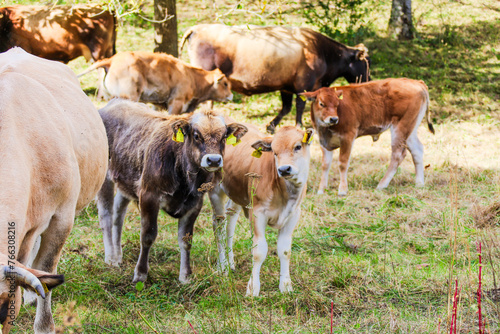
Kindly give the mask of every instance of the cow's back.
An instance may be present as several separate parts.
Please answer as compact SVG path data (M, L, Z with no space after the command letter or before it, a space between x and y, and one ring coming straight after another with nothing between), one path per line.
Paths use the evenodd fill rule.
M91 102L81 89L78 80L72 71L65 65L33 56L17 48L0 55L0 73L14 73L24 77L26 81L31 83L32 91L30 96L37 97L31 105L27 101L11 117L19 118L24 122L27 130L37 132L43 138L51 141L53 145L59 144L60 148L66 150L66 154L73 155L76 159L81 185L76 209L79 210L89 203L99 189L104 179L107 168L108 149L104 127L97 111ZM37 142L29 142L35 146L44 145L43 141ZM57 158L52 162L57 165ZM34 86L43 87L37 90ZM25 88L20 88L25 92Z

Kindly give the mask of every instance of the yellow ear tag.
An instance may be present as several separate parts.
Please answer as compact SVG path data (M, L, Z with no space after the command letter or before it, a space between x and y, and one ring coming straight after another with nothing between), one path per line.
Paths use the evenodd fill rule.
M255 150L251 155L254 157L259 158L262 156L262 148L258 148L260 149Z
M173 137L172 139L177 142L184 142L184 136L180 128L179 128L177 132Z
M226 142L226 144L234 146L239 145L237 144L241 143L241 140L236 138L233 134L230 134L227 139Z
M49 290L46 284L44 283L42 283L42 285L44 289L45 294L46 294L50 291Z
M313 138L313 137L312 133L310 137L309 136L309 141L307 137L308 135L307 131L304 135L303 140L302 138L302 143L305 143L310 144Z

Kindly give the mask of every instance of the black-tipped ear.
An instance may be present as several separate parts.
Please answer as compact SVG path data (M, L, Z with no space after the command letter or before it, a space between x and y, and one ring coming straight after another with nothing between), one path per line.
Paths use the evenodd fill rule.
M273 149L271 149L272 137L266 137L265 139L259 140L255 142L251 145L255 150L259 150L265 152L269 152Z
M231 133L232 134L239 140L247 133L248 129L247 127L242 124L238 123L232 123L228 125L227 126L227 133L228 137Z
M308 101L315 101L318 94L316 90L315 92L306 92L300 93L297 95L305 97Z
M309 145L311 142L314 134L314 130L313 128L310 128L306 129L303 140L303 143L305 143Z

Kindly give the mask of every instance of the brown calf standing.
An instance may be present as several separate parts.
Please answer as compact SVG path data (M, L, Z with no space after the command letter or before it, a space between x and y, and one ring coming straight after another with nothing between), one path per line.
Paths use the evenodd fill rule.
M241 208L249 216L248 205L252 206L253 216L253 264L252 274L247 286L247 295L258 296L260 291L260 269L267 255L268 248L265 236L265 230L267 225L279 230L277 245L277 249L281 264L279 291L286 292L293 291L289 270L291 251L292 234L300 217L302 201L306 192L310 158L309 148L313 130L303 131L291 126L280 128L274 137L268 137L258 131L256 127L246 124L249 130L239 145L227 147L225 155L224 176L222 182L209 194L214 212L214 232L217 238L219 251L219 267L224 270L227 266L225 241L227 236L227 247L230 269L235 268L232 246L235 227ZM226 230L220 223L220 219L224 214L224 203L226 194L229 198L226 208L229 223ZM256 150L259 158L251 154Z
M121 52L108 59L97 62L79 75L79 77L98 68L105 68L107 73L104 80L104 88L114 97L119 97L135 101L154 103L162 108L168 109L169 113L174 115L186 112L192 112L199 104L208 100L221 101L228 101L232 100L231 84L223 73L218 69L207 71L187 64L171 55L151 52Z
M311 109L311 117L314 128L318 131L323 156L322 173L318 194L322 193L327 186L329 170L331 166L333 155L333 150L340 147L339 159L340 179L338 195L346 195L348 190L347 179L347 173L352 146L355 138L367 135L373 136L376 141L379 134L390 128L392 137L392 155L388 170L377 186L379 190L387 187L405 156L407 147L412 156L416 172L416 186L424 186L423 146L417 136L417 129L425 115L430 132L434 133L429 114L429 97L427 87L423 81L400 78L398 79L388 79L355 85L327 88L322 88L314 92L303 93L304 96L313 101Z
M146 280L149 268L148 262L149 252L156 238L158 229L157 219L160 208L178 220L178 240L181 256L179 279L183 283L188 282L188 277L191 273L190 260L190 251L194 224L203 204L204 189L210 184L216 184L220 178L218 171L222 168L226 138L232 134L238 139L246 133L246 127L237 123L226 125L224 118L211 111L177 116L171 116L152 111L144 104L123 100L115 100L99 111L106 127L110 149L110 162L107 178L98 195L99 218L104 235L105 257L106 263L118 266L122 260L121 235L124 218L130 201L138 202L141 214L141 249L134 275L134 282ZM117 194L113 199L115 183L118 187Z

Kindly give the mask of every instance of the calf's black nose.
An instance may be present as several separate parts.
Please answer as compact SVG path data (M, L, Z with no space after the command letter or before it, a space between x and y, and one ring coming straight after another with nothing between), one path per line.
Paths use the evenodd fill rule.
M219 167L221 165L222 159L220 156L209 156L211 157L207 157L207 163L209 167Z
M335 125L337 124L339 120L338 117L328 117L330 118L326 121L331 125Z
M280 166L278 169L278 173L280 177L288 176L290 175L292 170L292 166L288 165L283 165L285 166Z

